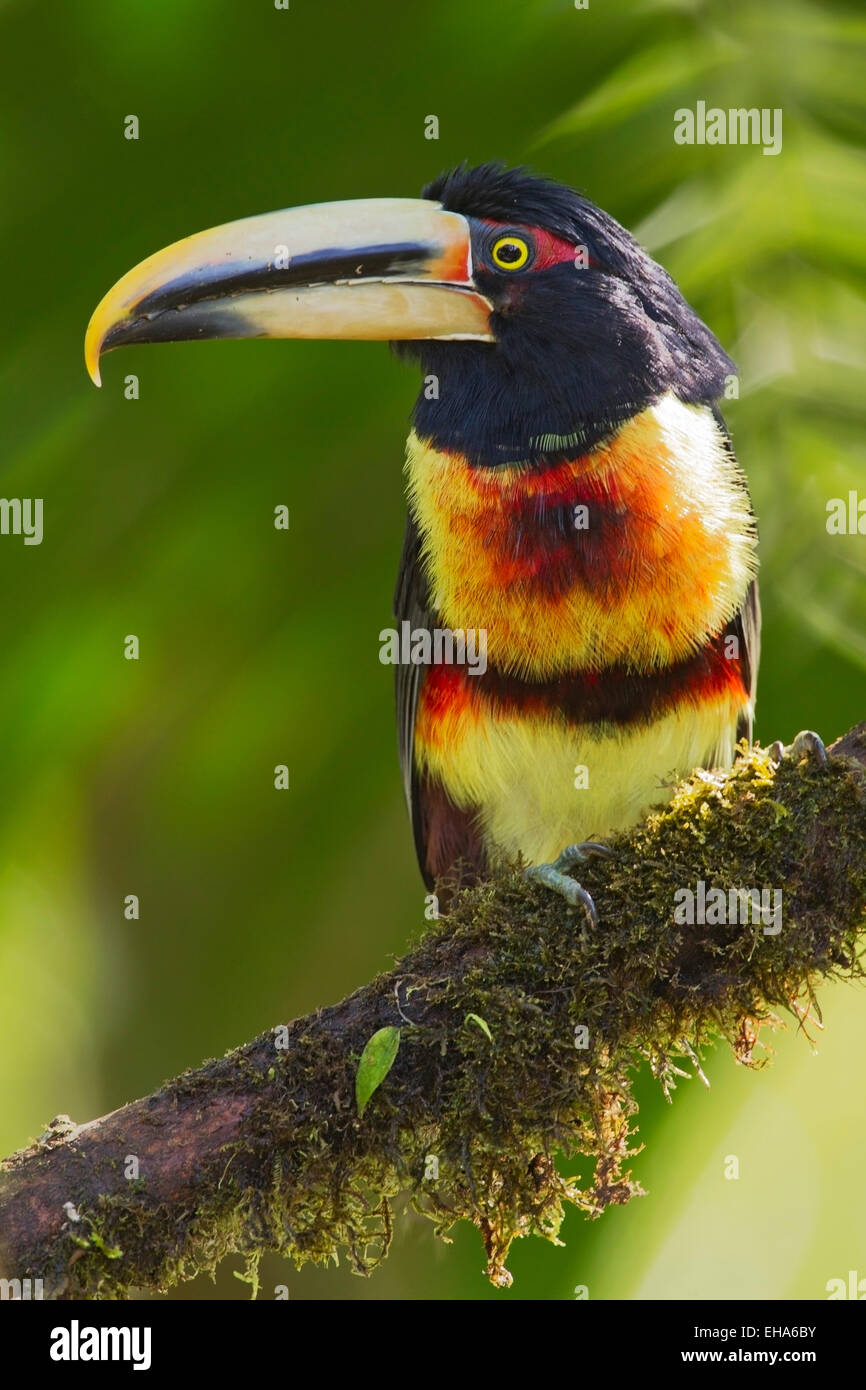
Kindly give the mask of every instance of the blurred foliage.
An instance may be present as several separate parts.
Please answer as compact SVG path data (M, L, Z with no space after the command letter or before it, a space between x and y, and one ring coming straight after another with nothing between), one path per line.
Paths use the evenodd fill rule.
M804 725L830 738L866 714L866 539L826 534L826 501L866 487L864 460L864 18L859 5L700 0L592 0L584 11L565 0L446 0L432 7L381 0L371 13L341 0L293 0L289 11L225 0L93 0L51 10L10 0L1 8L0 171L6 333L0 352L5 496L45 498L45 540L39 547L0 537L4 640L0 657L0 722L6 732L0 830L0 949L4 1042L0 1057L0 1148L20 1146L60 1110L82 1120L150 1089L166 1075L355 987L398 952L419 926L424 905L398 782L389 671L377 661L402 535L401 457L416 381L377 344L241 343L145 348L106 361L102 393L89 386L80 357L84 326L99 296L129 266L180 235L239 216L318 199L413 194L442 166L494 157L528 164L581 188L645 240L739 363L741 397L725 407L761 522L765 626L757 732L787 738ZM780 1037L773 1071L751 1075L720 1054L708 1061L712 1092L686 1087L667 1111L651 1078L642 1078L641 1137L653 1141L635 1168L650 1197L591 1226L573 1217L560 1252L534 1241L515 1252L513 1294L488 1291L477 1234L460 1230L452 1247L435 1244L426 1223L405 1219L387 1265L368 1283L338 1271L263 1269L263 1290L285 1281L296 1298L567 1298L579 1283L594 1297L822 1297L827 1279L866 1265L866 1214L858 1158L866 1141L857 1067L866 1039L862 994L837 987L824 993L827 1032L818 1055L796 1031ZM783 151L674 144L673 111L696 104L783 109ZM273 766L290 766L291 791L273 791ZM141 661L122 660L125 634L140 636ZM248 1296L226 1269L216 1296ZM141 399L124 400L123 376L140 375ZM273 530L273 508L290 506L290 532ZM140 894L141 920L123 918L126 894ZM426 114L439 115L440 141L424 140ZM139 142L122 138L128 113L141 121ZM740 1180L723 1179L727 1154L740 1157ZM214 1296L208 1284L180 1296Z

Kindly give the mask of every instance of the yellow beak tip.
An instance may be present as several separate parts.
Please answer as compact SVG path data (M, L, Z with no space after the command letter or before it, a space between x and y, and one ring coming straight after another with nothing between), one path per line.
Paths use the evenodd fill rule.
M100 333L94 332L89 326L85 341L85 363L87 371L95 387L101 387L101 376L99 364L102 337Z

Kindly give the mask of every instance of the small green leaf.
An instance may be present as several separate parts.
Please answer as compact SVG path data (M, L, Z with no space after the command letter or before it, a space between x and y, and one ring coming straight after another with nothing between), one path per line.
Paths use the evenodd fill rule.
M493 1040L492 1034L488 1024L483 1018L476 1014L469 1012L464 1019L464 1024L471 1022L475 1023L485 1034L492 1044Z
M358 1066L355 1083L355 1092L359 1115L362 1116L371 1097L389 1073L398 1052L400 1041L400 1028L388 1026L379 1030L370 1037L363 1050Z

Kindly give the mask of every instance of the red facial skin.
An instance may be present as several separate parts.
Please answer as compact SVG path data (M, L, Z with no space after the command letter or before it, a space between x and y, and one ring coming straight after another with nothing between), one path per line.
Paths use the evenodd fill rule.
M504 235L512 230L517 234L523 233L534 248L534 256L531 264L527 267L528 273L544 270L561 263L575 263L579 252L583 251L581 264L593 268L599 268L599 262L590 254L588 250L555 235L545 229L533 227L523 227L518 224L511 226L487 219L483 219L485 225L494 230L500 230ZM501 269L492 265L485 268L496 270Z

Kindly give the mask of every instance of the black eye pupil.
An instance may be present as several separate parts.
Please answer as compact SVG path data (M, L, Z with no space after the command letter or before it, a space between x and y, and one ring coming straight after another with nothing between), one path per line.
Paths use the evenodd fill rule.
M499 248L498 255L499 259L507 263L512 263L520 259L522 253L520 248L515 242L507 242Z

